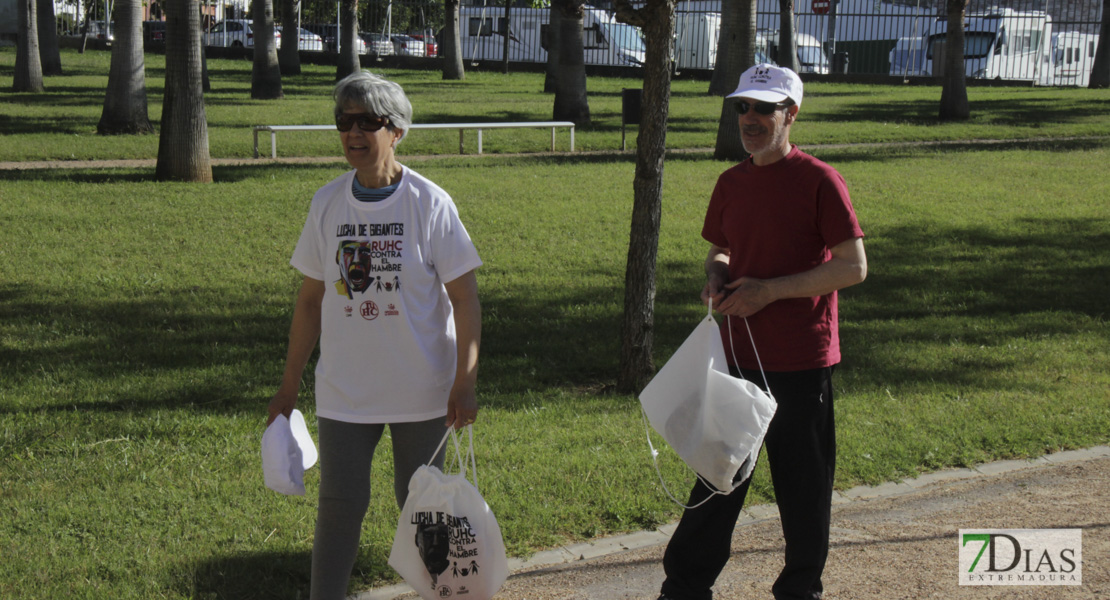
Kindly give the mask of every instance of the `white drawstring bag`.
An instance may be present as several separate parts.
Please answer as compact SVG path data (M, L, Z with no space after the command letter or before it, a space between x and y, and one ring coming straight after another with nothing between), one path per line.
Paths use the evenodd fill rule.
M303 476L305 471L313 466L317 461L318 453L309 433L302 413L294 408L289 418L279 414L263 433L261 447L265 487L286 495L305 495Z
M426 465L419 467L410 480L408 497L402 510L388 562L424 600L439 600L458 597L467 600L490 600L508 577L508 567L503 540L495 517L477 489L477 476L474 455L472 426L468 426L469 448L465 458L460 451L455 429L451 427L432 456L437 454L449 435L454 440L460 473L453 475L444 474L438 467ZM466 458L471 463L474 485L466 477Z
M752 382L729 375L719 328L709 308L708 314L639 395L641 406L652 426L699 477L718 493L730 493L750 476L767 430L777 406L774 399ZM657 454L648 437L654 461Z

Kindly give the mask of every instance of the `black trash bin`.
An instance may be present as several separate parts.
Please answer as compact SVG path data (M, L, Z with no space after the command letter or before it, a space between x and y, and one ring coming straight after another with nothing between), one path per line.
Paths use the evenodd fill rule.
M626 88L622 90L622 142L621 149L623 152L626 148L625 133L625 126L630 124L639 125L641 121L643 89L630 89Z
M837 52L833 54L832 68L832 72L839 74L848 74L849 56L848 52Z

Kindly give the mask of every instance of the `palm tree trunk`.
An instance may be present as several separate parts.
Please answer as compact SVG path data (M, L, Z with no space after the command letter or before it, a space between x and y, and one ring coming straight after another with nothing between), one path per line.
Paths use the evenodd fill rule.
M254 0L252 4L254 40L253 65L251 83L251 99L279 99L284 97L274 31L273 0ZM290 30L292 46L296 48L298 41L297 29Z
M938 118L945 120L963 120L971 117L967 94L964 55L964 15L968 0L947 0L947 29L944 46L944 71L942 85L942 93Z
M780 8L780 17L778 62L780 66L786 67L796 72L800 70L799 60L797 54L794 0L779 0Z
M110 70L102 115L97 127L97 133L101 135L126 134L146 134L154 131L148 116L148 108L145 84L145 69L141 22L141 0L116 0L116 17L117 23L111 56Z
M443 44L440 50L443 56L443 80L465 80L465 75L460 34L460 14L459 10L460 0L445 0L445 15L446 23L443 33Z
M38 43L36 9L36 0L17 0L17 27L18 35L13 82L13 92L40 92L44 90L43 77Z
M544 92L554 94L558 88L560 35L562 16L562 10L553 2L549 9L549 21L547 29L547 38L546 42L547 58L545 70Z
M340 45L337 66L336 77L337 81L356 72L361 68L357 45L355 41L358 31L357 11L358 5L358 0L342 0L340 7L340 27L337 33Z
M63 75L60 55L56 19L53 0L37 0L37 25L41 66L44 76Z
M735 90L741 74L754 64L756 31L756 0L738 0L735 19L730 32L729 51L729 65L736 70L728 74L728 80L732 82L724 96ZM734 107L735 100L726 98L722 102L714 153L716 159L737 162L745 159L748 155L742 144L737 116Z
M557 72L557 87L554 100L553 119L572 121L580 127L590 124L590 113L587 95L583 35L584 0L556 0L552 2L552 10L561 9L559 57Z
M299 57L299 32L297 15L301 0L282 0L282 31L283 43L278 52L278 61L281 75L295 75L301 73L301 65ZM292 38L293 43L289 43Z
M641 27L646 39L645 63L643 67L644 89L641 118L637 141L637 161L633 185L634 197L626 270L624 310L621 336L620 369L617 388L625 392L638 392L647 384L655 370L653 360L654 304L659 235L661 220L662 189L671 76L671 46L673 42L675 0L649 0L643 9L634 11L627 0L617 2L618 19Z
M180 0L165 4L167 21L166 42L166 75L156 175L156 179L211 183L212 176L202 84L202 54L199 0Z
M1092 89L1110 87L1110 0L1103 0L1102 13L1102 20L1097 48L1088 87Z
M732 92L736 87L741 70L740 66L742 46L740 37L746 25L742 20L743 14L740 5L746 0L724 0L722 4L720 31L718 42L717 57L708 91L710 95L724 96Z

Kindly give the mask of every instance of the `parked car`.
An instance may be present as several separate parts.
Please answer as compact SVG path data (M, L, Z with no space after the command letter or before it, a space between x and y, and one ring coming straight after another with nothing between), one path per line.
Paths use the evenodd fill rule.
M323 52L326 48L323 38L316 34L304 28L300 28L299 33L298 50ZM279 24L276 29L279 34L283 29ZM281 47L280 37L278 43L278 47Z
M99 21L88 21L88 28L87 33L89 37L94 37L97 39L109 41L113 41L116 25L113 21L106 25L104 20Z
M365 32L361 32L360 37L367 46L369 55L376 56L388 56L394 53L393 43L387 35L381 33Z
M254 47L253 21L244 19L226 20L216 24L209 32L204 35L204 42L205 46L228 47ZM280 31L276 27L274 34L276 45L280 47Z
M406 56L425 56L426 51L424 42L411 36L398 34L391 37L394 50L394 54Z
M302 27L311 32L316 34L322 38L327 51L334 52L338 51L338 40L337 35L338 29L335 24L306 24ZM368 51L366 43L361 37L356 36L355 41L358 54L367 54Z
M151 21L143 21L142 24L144 43L156 42L165 43L166 21L161 21L153 20Z
M434 35L426 33L419 33L415 34L410 34L410 36L425 43L425 56L430 57L438 56L438 44Z

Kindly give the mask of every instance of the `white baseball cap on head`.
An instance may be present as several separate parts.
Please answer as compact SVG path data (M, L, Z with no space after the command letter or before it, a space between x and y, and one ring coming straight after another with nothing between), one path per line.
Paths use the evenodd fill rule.
M784 101L789 98L796 105L801 105L803 96L803 85L801 79L793 70L765 63L751 67L742 74L737 88L728 98L744 97L759 101L778 103Z

